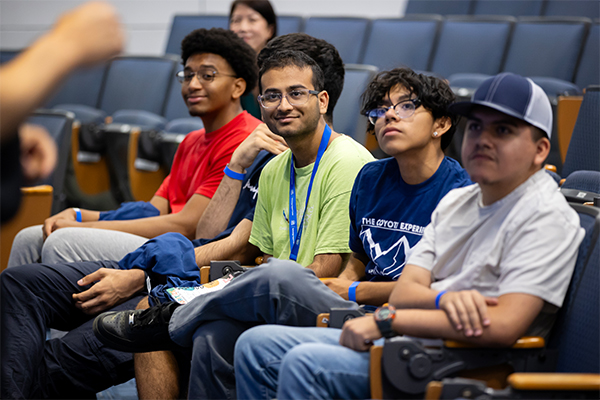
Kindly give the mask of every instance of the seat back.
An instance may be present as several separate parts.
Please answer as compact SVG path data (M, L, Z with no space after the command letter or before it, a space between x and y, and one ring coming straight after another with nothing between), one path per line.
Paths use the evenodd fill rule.
M176 70L177 59L171 56L157 57L133 56L126 56L113 59L109 66L104 87L98 107L111 115L117 110L128 109L134 109L148 111L159 115L163 114L169 87L172 82Z
M277 16L277 35L280 36L287 34L292 33L302 32L303 26L303 18L299 16Z
M546 0L545 8L542 15L549 16L577 16L591 18L600 18L600 2L593 0Z
M100 97L102 90L107 69L107 63L88 68L82 68L72 72L54 95L46 102L45 107L52 108L59 104L76 104L83 105L94 108L98 107Z
M600 280L600 208L570 203L578 213L581 225L587 232L579 248L579 252L572 279L563 306L560 311L548 346L558 348L558 355L557 372L600 373L600 331L599 327L600 303L598 284Z
M525 76L541 76L557 78L567 81L572 81L587 32L591 21L584 18L566 17L560 18L524 17L519 19L515 27L509 47L503 71L511 72Z
M474 6L475 0L409 0L404 14L431 14L454 15L467 15L471 14Z
M428 70L442 19L441 15L419 15L409 16L399 19L376 19L372 23L362 59L363 64L375 65L381 70L387 70L401 66L406 66L416 70ZM393 51L390 51L390 42L394 39Z
M574 171L581 170L600 171L600 132L600 114L598 111L600 108L600 86L591 86L586 89L569 145L562 171L562 176L567 176Z
M168 92L167 99L165 107L164 116L168 121L181 118L189 118L190 116L186 105L183 99L181 92L181 85L174 75L170 83L170 87ZM182 69L181 64L177 68Z
M516 20L511 17L448 17L441 26L440 37L435 53L431 70L436 73L446 77L456 73L476 73L493 75L500 72L509 40Z
M542 8L544 4L544 0L529 0L525 1L521 0L504 0L500 1L494 0L477 0L474 5L473 14L476 15L499 15L522 16L540 16L542 12Z
M343 133L352 137L361 144L365 145L366 139L366 131L368 120L364 115L360 115L360 98L369 83L377 73L378 69L374 66L368 65L345 64L345 76L343 89L333 114L334 128L337 132Z
M600 23L597 19L591 27L585 44L580 62L576 73L575 82L581 89L590 85L596 85L600 84L600 64L598 60L600 60Z
M358 63L361 58L366 37L370 24L370 20L365 18L341 18L319 17L311 17L306 20L304 31L307 34L317 38L323 39L335 46L344 62L345 63Z
M181 52L181 41L191 32L196 29L203 28L209 29L215 27L226 29L228 29L229 24L229 20L227 16L218 15L174 15L165 52L165 53L180 56Z
M54 110L38 109L27 120L28 123L43 126L49 133L55 141L58 149L58 159L57 164L52 174L41 183L53 186L53 197L51 213L54 214L65 208L66 196L64 190L65 179L71 146L71 136L73 128L74 118L74 114L61 110Z
M21 51L22 50L12 50L6 49L4 50L0 50L0 64L3 64L11 60L18 55Z

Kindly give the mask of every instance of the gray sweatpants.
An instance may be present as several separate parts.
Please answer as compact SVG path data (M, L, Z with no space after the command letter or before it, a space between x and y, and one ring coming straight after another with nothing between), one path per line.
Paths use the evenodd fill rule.
M65 228L56 230L43 242L42 224L22 229L15 237L11 250L8 267L41 262L51 264L85 261L119 260L145 243L148 239L144 237L118 231L88 228Z

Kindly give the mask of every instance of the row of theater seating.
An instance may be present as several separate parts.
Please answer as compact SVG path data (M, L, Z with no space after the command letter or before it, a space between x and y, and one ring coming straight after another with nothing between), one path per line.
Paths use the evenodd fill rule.
M525 16L579 16L591 18L600 18L600 5L597 1L591 0L409 0L405 12L406 14L425 13L434 13L446 15L454 14L473 15L502 15Z
M420 71L429 71L446 78L459 73L476 73L493 75L503 71L513 72L525 76L536 76L552 78L574 83L580 88L599 83L600 34L599 21L576 17L525 17L517 18L509 16L443 16L442 15L408 15L403 18L383 19L321 17L307 18L284 16L278 18L278 33L304 32L312 36L324 39L336 46L345 62L373 65L382 70L404 65ZM180 42L187 33L196 28L227 27L228 21L227 16L193 15L175 15L166 48L166 54L178 54Z

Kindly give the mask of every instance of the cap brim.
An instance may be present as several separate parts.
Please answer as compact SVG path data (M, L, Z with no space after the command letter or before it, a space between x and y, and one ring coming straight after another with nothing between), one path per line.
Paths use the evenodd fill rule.
M481 106L489 108L500 112L516 118L525 122L528 122L519 113L514 110L502 106L497 104L483 101L465 101L452 104L449 107L449 111L466 117L470 117L473 109L476 106Z

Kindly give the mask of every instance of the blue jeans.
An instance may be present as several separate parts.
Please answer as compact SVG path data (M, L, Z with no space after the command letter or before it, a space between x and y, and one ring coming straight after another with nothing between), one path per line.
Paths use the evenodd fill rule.
M85 314L74 306L72 295L87 290L91 286L81 287L76 284L78 280L102 267L115 268L116 262L86 262L55 265L35 264L9 268L0 274L2 311L1 316L1 398L95 398L95 393L113 385L127 381L134 376L132 354L120 352L106 347L95 338L92 330L93 316ZM141 299L141 294L112 309L114 310L133 309ZM45 340L48 327L70 332L60 338Z
M307 328L266 325L251 329L240 336L235 348L235 373L237 384L237 394L239 399L329 399L333 398L354 399L364 399L370 397L369 364L369 353L355 351L338 344L341 330L329 328Z
M233 374L233 349L238 337L246 330L258 325L269 324L296 326L315 326L318 314L329 311L330 307L357 308L356 303L345 300L324 285L310 269L304 268L293 262L271 259L267 264L250 269L221 290L195 299L186 305L176 309L169 323L170 336L174 342L186 347L193 346L192 360L189 385L189 398L235 398L235 382Z

